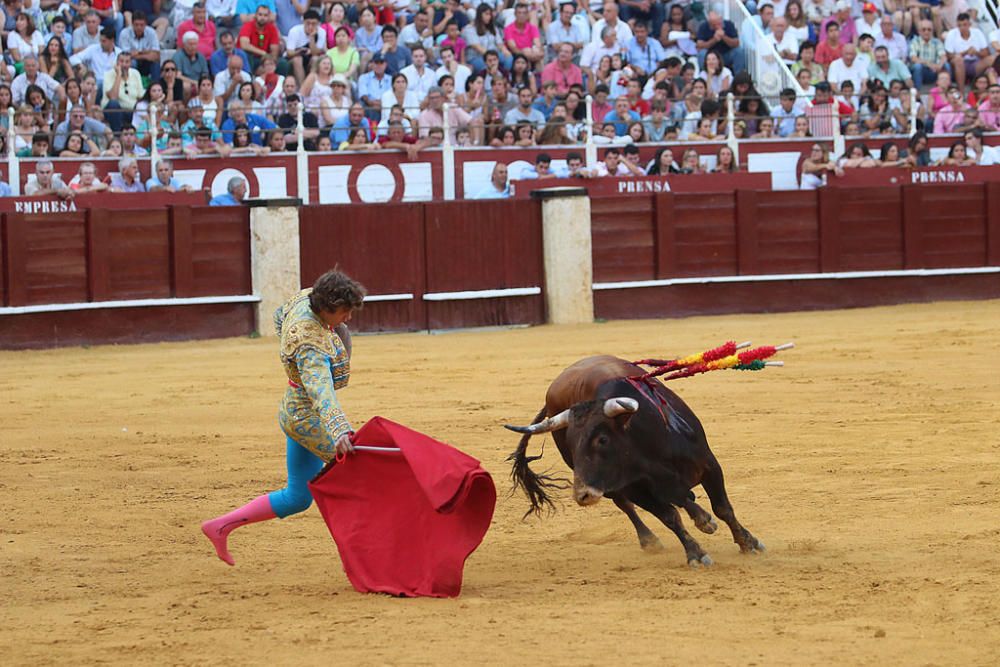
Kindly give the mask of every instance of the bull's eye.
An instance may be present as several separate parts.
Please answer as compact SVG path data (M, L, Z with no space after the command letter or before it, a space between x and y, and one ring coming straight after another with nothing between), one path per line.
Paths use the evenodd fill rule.
M601 448L605 448L608 444L609 440L606 436L602 435L597 438L596 442L597 446Z

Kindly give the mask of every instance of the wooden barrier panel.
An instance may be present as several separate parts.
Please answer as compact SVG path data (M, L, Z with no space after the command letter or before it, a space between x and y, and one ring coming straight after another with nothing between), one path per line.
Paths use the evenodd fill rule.
M90 301L101 301L152 298L165 298L171 296L170 272L171 268L168 210L133 210L126 216L103 209L89 209L87 229L88 239L88 280Z
M742 233L743 227L756 228L755 235L756 260L751 270L743 265L743 259L749 251L744 248L741 240L741 274L759 273L764 274L805 273L820 271L820 252L817 191L773 191L753 194L757 206L743 211L743 200L738 200L739 225Z
M8 305L15 306L86 301L88 297L86 214L81 212L27 215L19 213L6 213L6 242Z
M509 201L430 203L424 205L424 223L426 239L426 290L429 294L542 287L544 274L541 241L541 215L539 202ZM428 326L433 329L478 326L539 323L544 321L544 300L541 294L524 296L501 296L490 298L466 298L429 301L427 305Z
M675 194L674 199L674 244L677 261L676 276L700 276L737 275L738 269L735 199L734 193L710 193L706 194Z
M197 206L174 215L172 232L176 249L182 247L189 248L189 265L184 267L186 283L175 284L175 296L210 296L251 294L252 288L250 262L249 209L244 207L221 207ZM186 294L178 293L182 285Z
M591 214L593 250L594 281L599 282L645 280L653 278L656 273L654 196L644 196L596 198L591 200Z
M984 184L957 184L948 186L932 186L910 185L903 187L903 206L906 234L907 268L938 268L979 266L985 264L987 228L986 224L987 204Z
M425 290L425 246L423 210L421 205L386 204L378 206L353 205L343 206L312 206L300 208L301 281L303 287L311 286L322 273L337 266L361 282L373 297L410 294L413 298L389 301L368 301L363 309L356 314L351 326L364 331L407 330L427 328L426 307L421 297Z
M7 224L5 215L0 215L0 307L8 306L8 292L7 287L8 275L8 265L6 257L6 246Z
M897 187L853 188L847 197L842 190L831 189L828 195L839 199L839 237L836 241L839 268L834 270L848 271L867 270L888 270L904 268L902 201L901 188ZM832 270L824 266L823 271Z

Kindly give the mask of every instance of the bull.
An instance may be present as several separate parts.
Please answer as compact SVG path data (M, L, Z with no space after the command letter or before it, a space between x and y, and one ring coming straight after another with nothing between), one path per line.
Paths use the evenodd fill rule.
M562 457L573 472L573 498L581 506L593 505L606 497L625 513L635 528L642 549L652 551L663 550L662 544L636 513L635 505L649 512L678 536L690 566L711 565L713 561L685 528L677 508L683 508L700 531L710 534L718 527L712 516L698 505L691 489L700 484L708 495L714 514L727 524L742 553L762 552L765 546L738 522L726 492L722 468L710 449L702 425L691 409L674 393L657 380L631 380L644 372L640 367L621 359L607 355L584 358L564 370L549 386L544 405L529 426L505 426L523 435L517 448L508 459L512 464L512 480L527 496L531 505L525 516L554 507L550 492L567 486L564 481L532 471L529 464L542 456L528 457L526 453L531 435L550 432Z

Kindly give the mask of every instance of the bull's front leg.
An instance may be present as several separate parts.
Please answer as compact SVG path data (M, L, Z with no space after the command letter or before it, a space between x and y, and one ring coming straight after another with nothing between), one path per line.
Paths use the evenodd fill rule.
M655 516L677 536L685 550L687 561L690 566L695 567L703 565L709 566L714 562L684 527L681 517L675 506L667 500L662 500L659 493L652 493L647 491L631 497L632 501Z
M623 511L632 523L636 530L640 545L643 550L650 553L663 551L665 548L659 538L648 528L637 514L634 505L625 498L615 495L612 499L616 506Z

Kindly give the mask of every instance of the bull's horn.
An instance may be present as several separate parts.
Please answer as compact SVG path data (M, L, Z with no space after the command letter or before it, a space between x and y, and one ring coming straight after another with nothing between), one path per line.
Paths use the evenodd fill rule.
M637 412L639 406L638 402L634 399L626 397L615 397L606 400L604 406L603 410L606 417L612 418L625 413L633 413Z
M545 433L566 428L569 422L569 409L568 409L540 422L527 426L519 426L505 425L505 428L520 433L532 434Z

